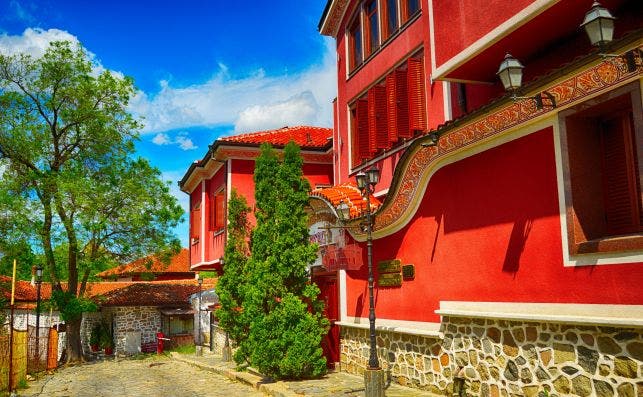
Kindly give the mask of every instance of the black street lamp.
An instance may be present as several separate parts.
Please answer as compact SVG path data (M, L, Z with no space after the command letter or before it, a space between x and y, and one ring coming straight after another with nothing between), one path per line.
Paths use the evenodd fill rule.
M41 265L38 265L36 269L36 280L37 292L36 315L36 341L35 346L36 352L37 368L37 372L39 371L40 361L39 339L40 321L40 311L41 291L42 277L43 269Z
M201 333L201 301L202 287L203 279L199 277L197 280L199 288L198 299L197 322L197 333L196 344L197 342L196 351L196 355L199 356L202 354Z
M370 196L374 193L375 185L379 182L380 176L380 172L378 168L374 167L365 172L361 172L356 175L356 181L362 195L366 201L366 220L367 244L368 283L369 299L369 356L368 367L365 372L364 376L365 384L365 393L367 397L376 396L384 396L384 373L379 363L377 352L375 325L374 282L372 246L373 215L371 209Z

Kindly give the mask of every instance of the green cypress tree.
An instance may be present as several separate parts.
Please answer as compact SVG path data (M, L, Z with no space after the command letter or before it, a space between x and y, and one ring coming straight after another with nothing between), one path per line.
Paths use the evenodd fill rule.
M236 346L240 345L248 335L249 329L249 323L241 310L243 299L242 293L247 277L245 269L249 255L248 239L249 233L248 213L250 209L245 198L232 189L228 205L228 234L224 254L224 273L219 279L216 290L221 306L216 313L219 320L219 324L228 334Z
M308 266L314 262L318 247L310 243L305 210L310 189L309 183L303 176L303 164L298 146L291 141L285 148L283 161L279 162L273 150L267 145L262 147L261 156L257 159L255 173L255 189L257 225L253 233L251 258L248 266L250 282L246 286L244 313L251 315L250 333L244 343L252 365L264 374L276 379L297 379L322 375L326 370L326 362L320 346L322 337L327 331L328 323L321 313L322 304L318 301L319 290L314 283L310 283L307 273Z

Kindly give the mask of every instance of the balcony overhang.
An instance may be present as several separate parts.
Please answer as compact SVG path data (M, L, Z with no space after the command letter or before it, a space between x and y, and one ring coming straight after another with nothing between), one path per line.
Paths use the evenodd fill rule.
M318 30L323 35L334 37L336 38L343 18L350 2L350 0L327 0L327 3L318 24Z
M537 60L544 54L550 57L548 49L556 47L560 42L568 42L577 35L582 48L571 48L571 54L565 54L563 62L572 58L579 53L587 53L591 46L580 26L591 3L586 0L567 0L563 1L537 1L517 15L511 18L442 64L434 65L433 80L444 80L448 81L493 83L497 81L496 73L499 65L507 52L526 64L531 60ZM631 4L635 2L624 0L604 0L600 2L618 17L617 11L625 8L626 3ZM619 26L617 21L617 34L624 31L625 27Z

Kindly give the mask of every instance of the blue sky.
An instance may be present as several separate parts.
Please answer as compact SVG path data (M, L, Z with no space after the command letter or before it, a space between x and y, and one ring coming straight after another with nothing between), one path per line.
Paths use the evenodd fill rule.
M0 0L0 52L27 52L38 56L52 39L78 41L93 55L97 66L134 78L138 91L130 106L130 111L143 120L144 126L137 149L140 155L147 158L162 171L165 179L172 182L172 191L187 210L187 195L179 191L176 184L192 161L203 157L209 144L220 136L300 124L332 127L332 100L336 94L336 76L334 42L318 33L317 26L326 0L231 1L227 0L145 1ZM187 247L187 221L175 231Z

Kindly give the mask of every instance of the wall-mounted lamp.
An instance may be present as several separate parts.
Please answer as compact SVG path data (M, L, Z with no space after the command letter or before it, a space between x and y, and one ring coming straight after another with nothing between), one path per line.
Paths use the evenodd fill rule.
M427 135L429 141L421 143L421 146L424 147L428 147L437 146L437 145L439 138L439 134L434 132Z
M343 202L345 201L340 201L340 202L336 208L337 214L340 220L343 221L348 220L350 217L350 208L347 203Z
M584 28L587 35L592 45L599 48L600 54L603 58L622 58L626 64L628 72L634 72L643 58L643 55L640 49L633 49L621 56L613 54L606 53L606 47L613 41L614 25L615 17L604 7L598 1L594 1L591 8L586 14L583 22L580 26Z
M518 91L522 85L522 79L524 66L515 58L511 54L507 53L501 64L497 73L506 91L509 91L512 95L512 99L515 101L519 99L529 99L534 101L538 110L544 107L556 108L556 102L553 95L546 91L539 93L532 97L522 97L517 95Z
M585 30L589 38L592 45L598 46L602 49L605 45L611 42L613 38L614 26L614 21L615 19L609 11L601 5L598 1L594 1L590 10L586 14L583 22L581 25Z

